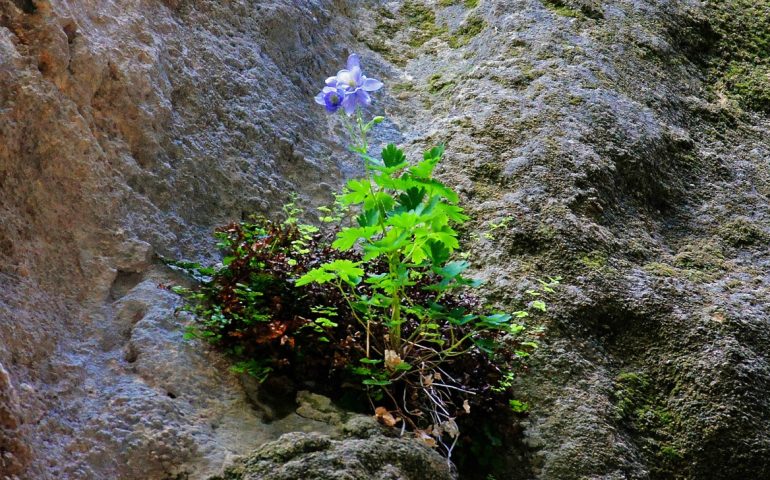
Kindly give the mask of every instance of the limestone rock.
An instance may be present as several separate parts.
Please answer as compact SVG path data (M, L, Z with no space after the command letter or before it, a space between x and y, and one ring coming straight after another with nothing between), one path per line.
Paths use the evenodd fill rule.
M301 478L311 480L448 480L454 478L445 459L441 458L437 453L413 440L387 437L379 435L363 439L346 439L338 440L316 433L289 433L272 442L265 444L246 457L227 469L223 477L212 477L212 480L292 480Z

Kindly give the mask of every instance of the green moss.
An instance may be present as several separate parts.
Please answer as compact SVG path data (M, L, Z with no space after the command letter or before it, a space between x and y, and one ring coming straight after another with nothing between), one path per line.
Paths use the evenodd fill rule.
M502 174L502 166L498 163L483 163L473 169L472 178L475 180L486 180L492 182L499 181Z
M676 447L672 445L665 444L660 447L660 454L661 456L670 460L681 460L683 457L682 453Z
M674 265L680 268L698 270L710 272L724 268L724 255L720 246L708 240L704 240L683 246L674 257Z
M706 14L717 37L711 71L712 80L717 93L725 94L747 109L770 112L770 35L770 29L767 25L767 20L770 16L770 0L724 0L708 3Z
M486 25L483 19L479 17L471 17L449 38L448 42L451 48L458 48L466 45L485 28Z
M573 18L586 18L599 19L603 18L602 1L594 0L543 0L543 5L549 10L558 15Z
M592 270L599 270L603 268L607 265L608 261L608 256L605 252L597 251L593 251L583 255L580 259L580 263Z
M637 407L638 404L645 403L645 392L649 386L649 380L641 374L633 372L622 372L615 378L615 390L613 395L615 400L615 413L617 419L622 419L631 416Z
M441 74L437 73L430 76L428 80L428 92L432 94L436 94L440 93L446 89L451 87L455 85L455 82L453 80L449 80L443 79Z
M446 27L440 26L436 23L435 11L416 1L406 1L399 10L399 14L404 18L409 27L411 27L411 32L407 42L411 47L418 48L431 39L442 35L446 33Z
M552 225L546 224L541 224L535 231L535 237L542 243L549 243L553 241L557 236L558 232Z
M694 282L705 282L714 280L717 276L718 270L691 268L678 268L667 263L655 262L650 262L643 267L644 270L659 277L672 278L677 278L687 280Z
M582 97L574 95L569 95L568 98L568 103L573 106L578 106L582 105L586 102L585 101Z
M641 451L650 459L649 464L654 465L654 478L669 478L669 473L678 469L685 457L684 453L678 448L675 436L678 421L678 417L663 404L655 383L645 374L638 372L622 372L615 379L613 396L615 409L615 419L636 433Z
M479 0L439 0L438 5L444 7L450 6L457 5L462 2L465 7L469 9L472 9L477 7L479 3Z
M677 269L668 264L657 262L652 262L647 264L642 268L646 271L653 274L664 277L676 277L680 276L680 270Z
M739 219L730 222L719 228L719 235L724 242L728 245L736 248L745 247L767 242L770 238L768 234L755 224L745 219Z
M415 87L414 83L410 82L402 82L400 83L393 84L390 88L394 93L411 92L415 91Z
M561 16L573 18L580 18L583 16L579 10L573 9L563 5L557 6L550 2L546 2L546 7L554 13Z
M358 38L372 50L379 53L389 61L399 66L404 67L409 59L414 58L414 51L433 38L444 37L447 33L447 27L438 25L435 13L431 8L418 1L408 0L402 4L396 14L385 8L378 9L378 21L372 32L363 32ZM405 44L413 48L403 48Z
M543 76L545 72L534 68L534 66L523 61L517 65L520 71L519 75L494 75L490 76L490 79L508 88L523 88L529 86L534 81Z

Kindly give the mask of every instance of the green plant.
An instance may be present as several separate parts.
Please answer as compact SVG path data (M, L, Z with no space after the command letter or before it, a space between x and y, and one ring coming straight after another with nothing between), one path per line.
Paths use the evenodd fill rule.
M401 425L427 444L440 447L450 457L458 440L460 428L475 429L498 442L483 449L487 457L502 446L509 433L490 434L492 412L504 422L510 416L526 412L529 405L513 397L513 380L522 362L535 350L541 330L527 330L522 322L533 313L547 310L542 296L552 292L559 278L551 278L526 291L531 300L526 308L509 313L486 307L472 292L481 283L467 275L470 265L462 254L456 228L468 220L457 193L434 176L444 153L444 146L431 147L418 161L409 161L403 149L388 144L377 157L370 155L368 134L383 118L364 120L361 108L371 101L367 92L379 89L383 84L363 76L357 56L350 56L347 69L330 78L315 100L330 112L337 112L351 138L350 149L364 161L366 177L350 180L331 206L319 208L324 229L300 222L303 213L294 197L284 208L282 222L260 217L218 228L215 234L223 256L221 264L213 267L184 262L167 262L191 274L199 283L198 288L173 288L187 299L184 309L196 315L185 336L206 340L227 352L235 361L234 370L264 381L271 376L285 376L304 386L312 380L316 390L337 397L368 398L380 421L390 426ZM505 228L512 219L505 218L492 229ZM479 414L485 421L468 420Z
M527 357L537 343L520 338L525 327L517 322L530 314L524 310L508 313L486 312L474 302L464 304L459 300L466 289L479 286L480 282L465 276L469 262L454 259L460 244L454 227L467 221L455 192L432 176L445 150L440 146L426 151L419 162L409 162L404 152L389 144L378 159L368 155L366 134L371 125L358 117L355 125L349 125L348 130L355 135L352 148L366 161L367 177L348 181L346 192L338 200L357 215L355 225L341 228L331 246L341 253L357 252L361 260L332 260L310 270L296 281L297 287L313 284L333 286L342 296L365 339L365 358L353 370L366 386L379 388L390 398L395 417L410 423L416 431L431 432L430 437L440 443L447 434L448 441L442 444L449 453L457 433L455 417L475 391L445 372L454 358L466 355L486 356L498 371L501 381L493 391L505 393L511 385L507 378L515 360ZM507 405L516 413L526 412L528 405L510 398ZM538 297L530 303L530 309L544 311L546 304ZM552 279L540 286L549 293L558 280ZM530 290L528 294L539 297L542 291Z

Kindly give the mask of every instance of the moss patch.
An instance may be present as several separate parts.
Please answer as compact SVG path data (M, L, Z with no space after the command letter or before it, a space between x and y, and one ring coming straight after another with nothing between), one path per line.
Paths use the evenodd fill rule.
M432 94L437 94L455 85L454 81L443 78L440 73L438 73L431 75L428 80L428 92Z
M746 247L769 242L770 236L758 226L746 219L739 219L730 222L720 227L719 232L720 237L727 245L737 248Z
M592 270L600 270L605 267L608 263L608 256L605 252L597 251L592 251L580 257L580 263L586 267Z
M471 17L466 20L464 24L460 26L448 40L450 47L454 48L458 48L466 45L485 28L486 24L480 17Z
M627 428L638 434L640 448L650 459L653 466L653 478L669 478L668 473L678 470L685 456L681 448L677 446L673 433L678 420L675 414L670 411L660 403L655 386L651 379L642 373L634 372L622 372L616 377L613 394L616 420Z
M543 5L552 12L560 16L575 18L587 18L598 19L603 18L603 14L601 2L594 0L572 0L568 1L562 0L544 0Z
M398 11L392 12L384 7L377 10L378 18L377 24L371 32L362 32L359 36L359 40L366 44L370 49L381 54L385 58L392 63L403 67L409 59L414 58L414 50L420 47L433 38L444 38L448 31L446 27L437 23L434 10L419 1L409 0L402 4ZM412 48L403 48L407 45Z
M475 8L479 5L479 0L439 0L438 5L444 7L456 5L462 3L466 8L471 9Z
M743 108L760 111L770 112L770 29L767 24L770 17L770 0L723 0L708 3L706 14L718 39L715 48L715 57L712 62L711 75L716 92L726 95L739 103Z
M710 272L724 268L724 255L720 245L707 240L685 245L681 248L674 258L674 265L680 268L688 269L692 269Z
M412 30L407 43L414 48L418 48L431 39L440 36L446 32L446 27L440 26L436 23L435 11L420 3L413 1L406 1L399 10L400 14L405 20Z

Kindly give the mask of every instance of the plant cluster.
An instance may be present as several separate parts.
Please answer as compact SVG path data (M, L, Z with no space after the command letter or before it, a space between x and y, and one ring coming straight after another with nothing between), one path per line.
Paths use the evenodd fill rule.
M528 291L532 298L526 309L507 314L487 308L471 291L481 283L466 275L470 265L460 254L457 227L470 219L459 205L458 195L433 175L445 151L442 145L428 150L419 161L409 161L404 152L391 143L376 157L370 154L367 135L383 119L379 116L365 123L361 109L372 101L367 94L382 85L362 75L357 57L351 55L347 69L330 78L316 100L332 112L340 110L342 122L352 139L351 150L360 156L366 168L366 177L350 180L332 208L321 208L324 229L298 222L299 210L292 204L285 207L286 217L281 223L262 218L218 228L216 235L224 255L221 265L211 268L178 263L203 279L197 289L175 288L188 299L187 308L198 318L187 334L222 346L237 360L236 368L263 380L270 375L286 375L330 395L342 389L353 397L368 398L380 423L407 430L429 445L441 448L449 457L457 443L463 420L503 409L509 414L526 411L527 405L512 396L511 386L522 360L536 347L537 332L526 332L521 322L533 311L546 311L541 294L551 292L558 279L541 282L541 289Z

